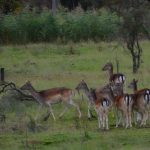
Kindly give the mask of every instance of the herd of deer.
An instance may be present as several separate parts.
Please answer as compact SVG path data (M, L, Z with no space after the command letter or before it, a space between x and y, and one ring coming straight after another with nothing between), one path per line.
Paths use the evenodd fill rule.
M139 90L137 88L137 80L133 79L133 80L129 85L128 87L133 89L133 94L130 94L124 93L124 89L123 91L125 80L125 75L118 73L114 74L113 71L113 67L112 63L108 63L103 67L102 71L108 71L109 75L109 83L103 87L101 88L93 89L89 89L88 86L84 80L83 80L79 83L75 89L79 92L80 91L81 91L86 95L88 103L88 118L92 118L91 108L93 107L95 110L97 114L98 118L98 127L104 129L108 130L109 128L108 117L110 110L113 110L116 115L116 127L118 127L122 122L122 125L126 128L132 127L132 119L136 125L137 121L140 123L140 126L145 126L147 122L150 108L150 89L147 88ZM70 106L75 106L79 114L79 118L81 118L81 112L79 106L73 101L74 91L74 90L67 88L64 87L54 88L42 91L36 91L30 82L28 82L20 88L23 90L29 90L31 95L32 95L37 102L41 104L41 106L45 105L49 106L49 112L52 116L55 121L55 116L53 112L52 105L53 104L63 102L66 106L64 110L58 117L62 117L64 113L68 110Z

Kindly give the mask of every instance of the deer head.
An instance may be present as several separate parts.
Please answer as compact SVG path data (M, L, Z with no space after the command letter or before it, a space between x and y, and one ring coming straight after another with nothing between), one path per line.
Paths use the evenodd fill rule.
M132 89L137 90L137 86L138 80L134 79L132 81L128 86L128 88Z
M113 68L113 64L111 62L107 62L109 63L106 63L102 69L102 71L111 71Z
M78 85L77 85L75 89L78 91L83 90L88 90L89 92L89 89L85 81L83 80L82 79Z
M30 81L28 81L19 89L24 90L34 90L34 89Z

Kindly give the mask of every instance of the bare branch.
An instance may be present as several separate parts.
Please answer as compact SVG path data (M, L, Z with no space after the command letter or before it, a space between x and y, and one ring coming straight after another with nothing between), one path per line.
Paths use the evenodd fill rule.
M26 94L21 90L20 89L16 87L15 83L12 82L8 83L3 84L3 87L1 91L0 92L1 93L9 90L13 91L11 90L16 91L24 97L23 100L26 100L31 101L35 100L33 96ZM5 89L8 87L10 87L10 89Z

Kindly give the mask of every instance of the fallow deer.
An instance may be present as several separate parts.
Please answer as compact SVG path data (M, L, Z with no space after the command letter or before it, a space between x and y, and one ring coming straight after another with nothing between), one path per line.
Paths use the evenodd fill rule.
M49 106L49 110L52 115L53 119L56 120L53 112L52 105L52 104L56 104L62 102L66 105L65 109L64 110L59 116L60 117L64 116L63 115L68 109L71 105L75 107L76 107L77 110L79 114L79 118L81 118L81 113L78 105L76 104L75 103L72 98L73 98L73 90L65 87L59 87L45 90L37 92L39 91L35 90L35 89L30 82L29 80L26 84L21 87L21 89L22 89L26 90L25 89L30 91L31 94L37 102L43 106L44 105L45 105Z
M95 109L98 115L98 127L101 128L103 127L103 129L109 130L109 124L108 120L109 122L108 116L111 106L111 101L105 97L108 97L106 96L107 94L103 91L100 92L102 93L96 93L96 90L95 89L91 89L91 95L92 93L94 100L95 98Z
M121 73L118 73L114 74L113 71L113 64L111 62L107 62L109 63L106 63L104 67L103 66L102 71L107 71L109 76L109 82L117 83L121 83L124 84L125 80L125 75Z
M93 107L94 103L94 101L93 96L92 96L88 87L84 80L80 80L82 81L77 85L75 89L79 92L80 91L81 91L87 96L88 110L88 118L91 119L93 115L92 116L91 108Z
M123 94L123 85L119 83L118 84L112 83L108 84L105 86L101 88L98 88L95 90L90 91L90 90L84 80L83 80L78 84L77 88L78 90L82 90L88 98L92 105L94 105L96 111L98 115L98 124L100 129L102 125L104 128L106 125L106 129L109 129L108 124L108 114L112 106L114 106L118 110L122 112L123 118L125 118L125 122L126 126L124 127L132 127L131 120L131 113L133 101L133 99L132 95L127 94ZM116 126L117 128L120 121L118 123L118 117L116 120Z
M119 121L117 119L116 122L116 126L117 128L120 123L121 119L123 119L123 126L125 125L126 128L131 127L132 127L132 120L131 116L132 112L133 99L133 95L131 94L125 94L118 96L114 97L115 100L114 105L117 109L118 110L121 112L122 116Z
M134 98L133 109L137 111L140 115L141 113L141 117L142 117L140 126L146 125L146 122L148 118L148 114L150 103L150 89L146 88L139 90L137 88L137 84L138 80L133 79L133 80L129 85L128 87L132 89L133 89L134 94Z
M132 127L131 112L132 112L133 96L130 94L124 94L123 91L123 84L121 83L110 83L108 84L102 88L97 88L95 92L96 92L97 97L101 97L108 100L108 101L110 105L109 104L109 109L108 109L109 111L112 106L113 106L114 109L115 107L116 119L116 126L117 128L123 118L125 122L125 126L126 128L128 127ZM118 118L118 112L121 112L122 115L119 120Z
M115 110L116 116L116 126L117 128L120 123L121 120L122 118L124 122L125 120L125 126L126 128L131 127L132 127L132 121L131 116L133 101L133 96L130 94L124 94L123 91L123 84L121 83L111 83L104 87L108 89L106 93L106 94L110 96L106 98L110 100L111 103L112 101L112 106L114 106L116 111ZM117 112L120 111L122 115L120 119L118 121L118 117ZM107 96L102 95L105 97ZM99 93L99 91L96 92Z
M116 119L116 127L118 127L118 125L119 125L122 118L125 120L125 126L126 128L131 127L132 127L132 121L131 116L133 101L133 95L131 94L124 94L123 91L123 84L121 83L111 83L107 85L106 85L103 90L101 89L97 89L96 91L97 95L103 95L101 96L105 98L110 101L110 105L109 107L113 106L115 107ZM120 119L118 121L118 117L117 112L120 111L122 115Z
M108 88L104 87L100 89L98 89L98 91L93 89L89 89L85 81L83 80L77 85L76 89L78 90L82 90L85 95L87 96L88 100L88 116L90 115L90 111L89 110L91 106L95 106L94 107L97 113L98 117L98 126L100 129L103 125L103 128L107 127L106 128L107 131L109 129L108 122L108 113L110 109L110 107L112 102L110 100L109 96L112 96L107 93L110 93L106 91L108 91Z

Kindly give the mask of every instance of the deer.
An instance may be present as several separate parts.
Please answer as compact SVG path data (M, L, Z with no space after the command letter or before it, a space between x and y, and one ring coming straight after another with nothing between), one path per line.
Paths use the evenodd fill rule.
M122 119L123 119L123 126L125 126L125 128L132 127L132 120L131 115L132 111L133 99L133 95L131 94L127 94L123 93L123 84L121 83L110 83L108 84L102 88L98 88L95 90L97 97L101 98L102 96L102 100L106 100L105 99L108 101L109 105L106 112L108 118L108 114L111 109L111 108L115 108L116 118L116 127L118 127ZM101 110L105 110L103 106L103 101L101 104L98 100L99 103L97 103L97 107L98 109L98 104ZM121 112L121 116L122 115L120 119L118 119L118 112Z
M77 85L76 89L79 91L80 90L86 95L88 99L87 98L88 104L88 117L89 115L89 110L92 105L97 113L98 117L98 127L101 128L101 127L106 128L107 131L109 129L108 120L108 114L114 104L114 98L113 90L115 91L114 93L117 94L119 93L117 92L121 89L119 85L117 88L117 86L112 89L109 83L105 86L100 88L94 89L89 89L86 82L84 80L80 80L82 81ZM118 87L118 90L117 89Z
M132 114L132 110L133 100L133 95L131 94L122 94L124 95L116 96L114 102L115 100L114 105L117 109L117 111L120 111L122 116L121 116L120 120L116 120L116 127L118 127L121 121L121 119L123 119L122 123L124 124L122 125L126 127L124 128L129 128L127 127L131 128L132 126L132 116L131 118Z
M118 73L114 74L113 71L113 64L111 62L107 62L109 63L106 63L102 69L102 71L107 71L109 76L109 82L118 83L120 83L124 84L125 82L125 75L121 73Z
M133 109L138 112L139 115L140 113L140 116L137 115L137 121L141 116L141 121L140 126L145 126L148 118L148 114L150 103L150 89L146 88L139 90L138 90L137 86L138 80L133 79L131 83L128 86L128 88L133 89L134 97ZM136 125L136 122L135 123Z
M99 129L103 128L104 129L109 130L109 120L108 115L111 109L111 102L109 98L108 100L108 96L105 90L105 87L104 87L101 92L97 93L97 90L95 89L90 89L91 93L92 94L95 101L95 109L97 113L98 117L98 125Z
M48 89L47 90L37 91L32 85L30 81L26 82L21 88L23 90L29 90L29 91L32 96L40 105L40 110L41 108L41 106L48 106L49 108L49 114L50 112L55 122L56 119L55 116L53 112L52 105L55 104L62 103L62 101L65 105L65 108L62 113L61 112L59 116L60 118L65 114L63 113L67 112L70 106L74 106L77 110L79 114L79 118L81 118L81 112L79 107L73 100L73 90L69 88L64 87L60 87Z
M88 86L84 80L80 80L82 81L77 85L75 89L78 91L79 94L79 91L82 91L87 98L88 108L88 116L87 114L88 118L89 119L90 119L94 116L93 115L91 111L91 109L94 105L94 102L93 95L91 95L90 88L89 90Z
M132 127L132 120L131 116L133 101L133 96L132 94L128 94L123 92L123 84L121 83L110 83L104 87L108 89L107 91L107 95L108 93L110 101L111 103L112 101L111 106L115 108L116 118L116 127L118 127L122 119L123 119L123 126L125 126L125 128ZM120 119L118 119L118 112L121 112L122 117L121 115ZM97 92L99 92L98 90Z

